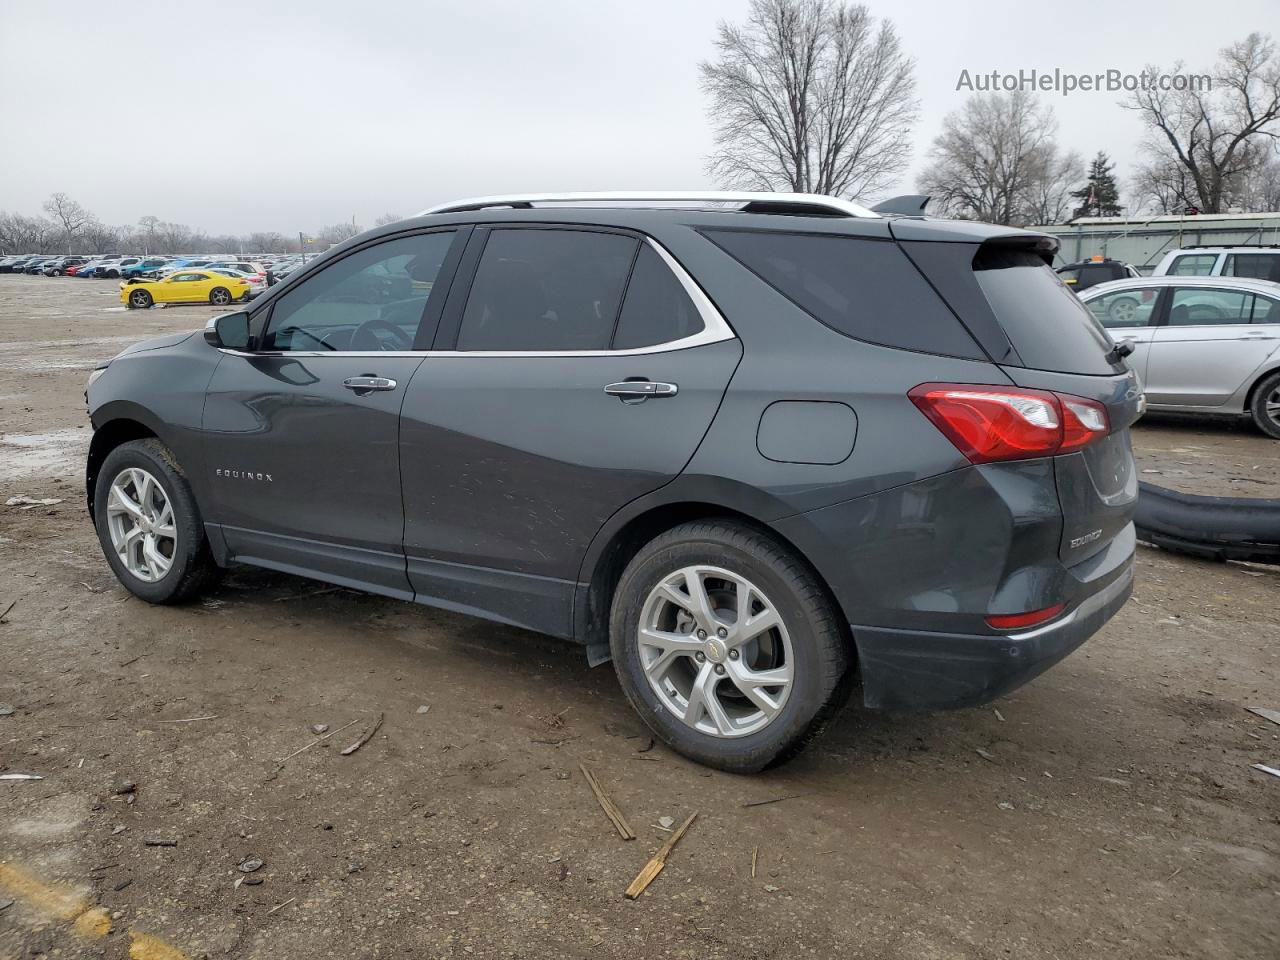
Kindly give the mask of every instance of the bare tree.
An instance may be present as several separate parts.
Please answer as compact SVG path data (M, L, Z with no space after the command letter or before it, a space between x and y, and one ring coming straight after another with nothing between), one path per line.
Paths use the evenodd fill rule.
M89 220L84 226L82 232L82 240L83 252L98 253L104 253L113 252L119 247L121 239L121 231L116 228L103 224L95 220Z
M405 218L399 214L391 213L385 213L377 218L375 221L375 226L382 226L396 222Z
M155 249L170 254L189 252L193 250L194 233L188 225L166 222L159 222L155 224L153 236L155 243Z
M319 242L330 245L340 243L363 232L363 228L351 223L344 222L323 227L315 235Z
M1254 32L1245 39L1222 50L1211 91L1189 82L1180 89L1161 89L1157 83L1135 91L1126 106L1139 112L1148 129L1145 148L1151 164L1166 188L1174 182L1169 175L1170 164L1181 167L1194 191L1191 198L1202 213L1223 213L1229 204L1232 190L1251 167L1261 160L1264 141L1280 139L1280 60L1271 37ZM1179 61L1169 73L1180 74L1183 66ZM1149 65L1147 73L1157 74L1165 72Z
M44 209L62 230L66 252L70 253L74 236L92 219L92 214L64 193L58 192L51 195L43 205Z
M1083 166L1077 154L1061 155L1053 138L1058 127L1051 108L1039 104L1032 94L1019 90L1006 94L976 94L944 119L943 130L929 150L929 164L920 177L920 190L933 196L935 211L1001 224L1053 223L1064 219L1070 204L1070 191L1080 180Z
M1241 179L1237 193L1237 203L1246 212L1267 212L1280 210L1280 153L1272 151L1246 173Z
M138 225L144 238L144 253L148 255L154 251L155 247L155 233L160 222L159 218L153 215L146 215L139 218Z
M1182 213L1198 204L1198 194L1188 169L1175 161L1162 159L1146 161L1138 166L1130 184L1135 208L1165 215Z
M0 213L0 248L7 253L30 253L43 252L56 229L50 220L40 217L32 217L20 214Z
M840 0L752 0L746 24L720 23L717 33L718 60L701 64L702 87L711 100L709 112L715 123L715 150L708 160L708 172L727 187L804 192L859 197L884 189L904 170L910 158L910 131L918 115L913 59L904 53L891 21L877 21L863 5L850 5Z
M285 241L280 233L272 231L251 233L248 238L248 246L254 252L279 252L285 250Z

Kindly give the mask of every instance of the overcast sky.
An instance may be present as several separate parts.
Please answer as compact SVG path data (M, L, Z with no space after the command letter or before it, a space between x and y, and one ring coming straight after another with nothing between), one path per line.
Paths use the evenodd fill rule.
M148 214L215 233L310 229L354 217L366 227L382 212L406 214L451 198L537 190L687 189L713 186L702 169L711 139L696 64L712 54L716 21L742 19L747 0L539 0L535 2L393 0L189 3L173 1L99 6L35 3L6 5L0 18L0 97L6 118L0 144L0 209L35 213L49 192L66 191L108 223L131 223ZM908 192L943 117L967 96L955 89L961 70L1139 71L1147 62L1209 68L1221 47L1253 31L1280 28L1277 0L1164 0L1156 5L1110 2L1029 3L867 0L874 13L892 18L915 59L922 110L913 165L897 192ZM1117 158L1123 176L1134 159L1141 127L1110 93L1043 94L1056 110L1062 144L1087 156L1102 148Z

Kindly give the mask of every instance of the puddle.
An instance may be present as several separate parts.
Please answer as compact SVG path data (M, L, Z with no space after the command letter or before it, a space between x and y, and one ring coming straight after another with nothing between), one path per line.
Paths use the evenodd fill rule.
M0 436L0 483L32 477L59 476L75 476L79 474L88 450L91 434L87 429L67 428L50 432L22 434L16 433Z

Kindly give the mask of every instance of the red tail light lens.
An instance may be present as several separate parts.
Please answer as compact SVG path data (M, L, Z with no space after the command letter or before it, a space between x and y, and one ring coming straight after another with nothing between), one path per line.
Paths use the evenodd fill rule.
M1106 408L1095 401L1046 391L1010 387L931 383L918 386L909 391L909 398L972 463L982 463L1037 458L1078 450L1110 432Z
M1065 604L1059 603L1041 610L1018 614L1000 615L994 615L986 617L987 624L994 629L1001 630L1012 630L1029 628L1046 622L1058 616L1065 609Z

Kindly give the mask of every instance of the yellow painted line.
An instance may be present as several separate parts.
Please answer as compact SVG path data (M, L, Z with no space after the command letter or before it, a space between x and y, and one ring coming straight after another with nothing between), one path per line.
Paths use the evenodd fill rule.
M40 912L70 923L72 932L86 940L100 940L112 932L112 923L106 908L94 906L82 896L70 891L46 885L21 868L0 861L0 887L10 895L27 903ZM160 938L131 928L129 932L132 941L129 952L129 960L189 960L187 955Z

